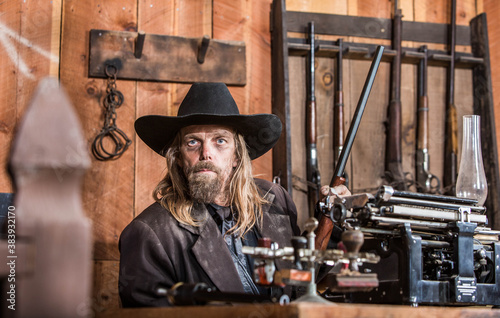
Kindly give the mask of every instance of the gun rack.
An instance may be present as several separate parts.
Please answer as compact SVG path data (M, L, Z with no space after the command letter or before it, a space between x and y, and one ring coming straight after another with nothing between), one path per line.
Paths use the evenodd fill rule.
M117 79L148 81L158 81L192 83L197 82L223 82L229 85L237 85L242 86L246 84L246 51L244 42L215 40L205 36L201 38L192 38L164 35L146 34L142 32L135 32L100 30L92 29L90 36L89 77L105 78L107 65L112 65L117 71Z
M271 16L272 58L272 110L281 120L283 124L282 136L273 150L273 175L279 178L281 183L291 194L293 189L292 180L292 133L290 115L291 93L294 99L304 98L304 94L297 91L296 87L290 90L290 81L298 76L304 77L304 74L290 74L290 57L305 57L310 50L307 38L308 23L314 21L316 34L324 38L315 40L316 56L335 59L339 51L338 38L348 37L378 39L386 48L381 62L391 62L396 53L390 46L390 40L392 36L392 19L387 19L286 11L285 0L273 0ZM469 26L457 25L456 32L456 45L469 47L470 53L456 51L455 68L472 70L472 79L473 105L470 111L481 116L482 149L489 193L485 204L491 228L500 228L500 196L499 173L492 90L486 14L480 14L471 20ZM418 46L430 43L448 45L448 24L443 24L403 21L402 32L402 64L417 64L425 56L418 51ZM371 60L377 44L372 44L343 41L343 58L350 60ZM452 61L448 51L429 50L428 59L429 66L446 67ZM328 184L330 176L325 176L321 184ZM416 47L408 47L408 42L414 42ZM374 184L380 184L380 180L373 180ZM386 113L386 107L379 112ZM385 135L377 137L386 139ZM294 150L293 154L301 155ZM295 134L298 127L293 128Z

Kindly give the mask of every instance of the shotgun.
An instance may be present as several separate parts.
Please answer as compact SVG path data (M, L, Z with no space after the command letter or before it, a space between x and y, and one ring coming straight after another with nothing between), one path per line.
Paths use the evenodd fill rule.
M440 182L438 178L429 172L430 168L430 160L428 148L429 128L429 123L428 118L429 108L427 90L427 67L428 55L427 46L425 45L418 50L424 53L424 57L420 61L418 67L418 90L417 125L417 139L416 162L416 173L417 189L419 192L432 193L438 193L440 189Z
M307 179L309 216L314 216L315 206L319 199L319 195L321 186L320 179L320 174L318 169L316 139L316 109L315 86L315 40L314 21L310 21L309 26L310 52L309 50L308 92L306 110L306 159L307 163L306 170Z
M399 190L406 190L406 185L402 165L401 127L402 123L400 89L401 91L401 50L402 28L402 17L401 10L397 6L397 1L395 1L395 11L393 21L392 48L396 53L391 64L391 90L390 101L388 109L388 122L386 140L385 167L385 176L388 182L395 188Z
M344 170L362 117L380 62L383 54L384 48L383 46L378 46L375 52L374 57L363 88L344 143L340 156L335 168L335 171L330 183L330 188L342 184L346 181L343 177ZM316 230L315 247L320 250L325 250L328 244L334 226L333 221L328 215L322 212L318 227Z
M455 195L455 189L457 174L458 133L457 132L457 117L456 108L454 104L454 90L455 68L456 15L456 0L451 0L451 22L449 31L450 45L450 54L451 58L448 70L447 111L446 109L445 136L445 144L443 186L443 193L450 195Z
M337 57L337 67L336 86L334 104L334 132L333 134L334 138L333 142L334 150L334 167L337 163L341 152L343 147L344 141L344 113L343 90L343 40L339 38L338 42L339 50ZM347 172L344 171L343 179L345 179L345 184L348 188L348 179Z

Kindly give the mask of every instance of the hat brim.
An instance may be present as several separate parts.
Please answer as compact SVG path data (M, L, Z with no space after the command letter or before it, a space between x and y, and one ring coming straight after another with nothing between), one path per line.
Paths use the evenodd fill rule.
M244 136L249 154L251 160L255 159L261 156L271 149L277 142L281 134L282 126L281 122L277 116L273 114L231 115L192 114L184 116L169 116L149 115L138 118L135 123L135 129L139 137L152 149L160 155L165 156L166 151L172 143L175 137L181 128L193 125L220 125L232 127Z

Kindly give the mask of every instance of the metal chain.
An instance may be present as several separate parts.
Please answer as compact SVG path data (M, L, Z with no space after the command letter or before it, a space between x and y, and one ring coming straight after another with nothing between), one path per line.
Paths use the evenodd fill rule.
M117 117L116 110L118 108L123 104L124 98L123 94L117 90L116 84L117 70L116 66L107 64L105 69L105 73L107 77L107 82L106 95L103 102L105 110L104 123L102 130L95 138L92 145L92 153L96 159L102 161L118 159L127 149L132 142L123 131L116 126L116 121ZM107 150L104 146L104 140L108 138L114 146L112 150Z

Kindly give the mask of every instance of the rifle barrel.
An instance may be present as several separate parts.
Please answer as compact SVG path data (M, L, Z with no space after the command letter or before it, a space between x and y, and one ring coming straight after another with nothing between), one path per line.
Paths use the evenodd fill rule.
M314 215L315 208L316 204L319 199L320 187L321 187L319 169L318 169L316 137L316 109L315 86L315 44L314 21L309 22L309 30L310 46L309 59L310 67L308 72L309 78L308 93L306 109L306 132L307 164L306 168L307 180L307 190L309 211L310 217Z
M375 52L374 57L363 88L351 123L338 161L336 165L335 171L331 181L330 186L335 186L342 183L342 175L356 135L370 93L384 50L384 46L378 46Z
M339 38L338 42L339 50L337 57L337 69L336 84L334 106L334 131L333 135L334 155L334 164L336 164L340 155L343 146L344 140L344 116L343 112L344 108L343 97L343 75L342 71L343 67L343 40Z
M443 184L445 194L455 195L455 187L457 175L457 156L458 150L457 113L454 101L455 60L456 27L456 0L452 0L451 5L451 22L449 35L450 37L450 53L451 59L449 67L447 103L445 137L445 154L444 167Z
M402 16L401 9L397 9L397 1L395 5L392 32L392 48L396 53L391 64L391 88L390 101L388 109L388 121L386 141L385 162L386 177L389 182L394 184L395 187L401 190L406 189L405 180L402 165L401 124L402 126L401 101L401 51L402 29Z

